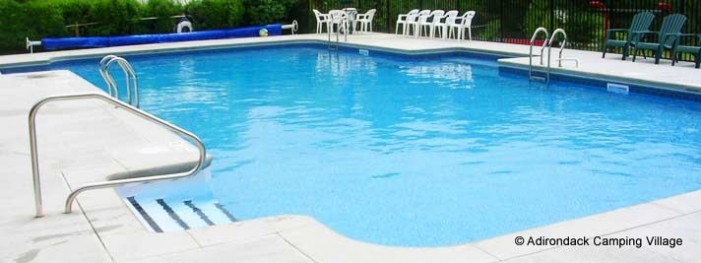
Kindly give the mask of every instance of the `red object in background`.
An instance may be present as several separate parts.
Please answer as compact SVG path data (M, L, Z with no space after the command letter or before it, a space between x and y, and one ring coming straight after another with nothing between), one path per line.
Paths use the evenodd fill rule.
M590 3L589 1L589 6L596 8L598 8L602 9L606 8L605 4L599 1L591 1Z
M657 4L657 8L660 10L671 12L673 9L672 5L668 3L664 2L660 2Z
M530 45L530 41L529 39L513 38L504 38L503 41L505 43L517 44L526 45ZM534 46L541 46L544 44L545 40L535 40L534 42Z
M588 5L592 7L597 8L602 12L604 20L604 32L606 32L609 28L609 14L606 9L606 5L603 2L599 1L590 1ZM606 38L605 33L603 36L604 40Z

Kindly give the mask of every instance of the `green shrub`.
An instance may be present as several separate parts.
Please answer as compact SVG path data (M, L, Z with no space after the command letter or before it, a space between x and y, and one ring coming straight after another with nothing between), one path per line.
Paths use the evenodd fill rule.
M266 24L288 20L291 13L302 1L294 0L193 0L183 7L172 0L149 0L142 4L140 0L0 0L0 54L24 52L25 37L35 40L50 37L75 36L75 27L65 27L68 25L93 23L97 24L80 27L79 36L97 36L120 35L143 33L168 33L173 31L177 21L169 17L186 12L190 17L196 30L229 28L244 25ZM139 21L140 17L159 17L155 20Z
M87 27L85 31L87 35L98 36L120 35L131 34L135 32L135 28L139 18L139 11L141 4L135 0L93 0L88 15L89 22L98 22L99 24L93 26Z
M478 35L476 37L482 40L489 41L493 41L497 42L500 40L501 22L500 20L496 19L489 22L485 25L485 29Z
M191 16L196 30L218 29L234 27L241 25L244 13L244 7L241 0L193 0L186 5L185 8L187 14Z
M60 12L55 3L48 1L31 1L21 4L13 0L0 0L0 32L0 53L4 54L9 53L23 52L25 49L25 38L28 37L34 40L49 36L62 36L66 35L66 31L63 25L63 19Z
M172 0L149 0L142 8L141 17L157 17L157 20L144 21L140 22L141 26L140 28L142 32L150 33L155 32L164 33L173 32L178 20L176 20L171 18L171 16L182 14L184 10L181 5Z
M22 42L26 36L24 32L27 30L26 25L26 15L22 9L21 5L13 0L0 0L0 26L0 40L0 49L3 53L7 53L18 50L21 50Z
M287 19L293 6L299 1L296 0L245 0L246 18L246 24L253 25L261 25L280 22L285 19Z
M552 2L549 0L533 0L529 6L530 10L548 10L551 3L554 3L556 7L561 7L554 10L553 19L553 25L550 25L550 16L538 16L539 12L529 12L525 19L526 28L523 29L523 34L527 36L534 32L537 27L545 26L553 30L556 28L562 28L567 32L568 38L568 47L573 48L585 48L592 43L597 43L602 37L600 29L603 25L601 15L593 10L589 9L584 10L570 9L572 6L567 4L567 0L556 0ZM559 36L557 41L561 41ZM589 15L585 12L591 12Z
M53 36L64 36L66 32L62 14L57 4L51 1L39 1L38 0L27 2L24 6L25 14L27 18L27 27L28 31L26 32L29 37L35 39L43 37L44 35Z
M89 19L89 14L91 6L93 1L89 0L49 0L52 2L56 3L58 8L61 10L65 26L66 25L74 24L78 23L79 24L91 22Z

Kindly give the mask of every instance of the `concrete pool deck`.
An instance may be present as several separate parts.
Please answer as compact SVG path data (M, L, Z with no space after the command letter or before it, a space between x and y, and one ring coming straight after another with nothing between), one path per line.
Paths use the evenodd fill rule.
M39 118L39 138L46 217L34 219L34 213L27 127L27 114L31 105L46 96L79 92L101 92L88 82L68 71L53 71L49 73L10 74L0 76L0 122L5 129L0 135L0 162L3 166L0 208L4 211L0 219L0 262L324 262L478 262L611 261L695 262L701 254L701 190L651 202L458 246L435 248L406 248L386 247L349 240L311 218L297 215L285 215L177 232L153 233L147 230L112 188L87 192L79 197L73 215L62 214L63 201L70 188L120 172L154 169L193 161L197 157L182 139L150 123L103 104L94 102L64 103L48 106ZM666 60L660 65L651 64L651 59L636 62L620 61L620 55L612 54L601 60L599 52L566 50L564 56L580 58L580 68L574 68L567 62L563 69L553 69L571 74L593 75L626 83L653 85L665 82L670 88L701 90L701 71L686 63L672 68ZM81 57L202 48L220 48L235 45L256 45L272 43L322 41L326 35L297 35L279 37L202 41L4 56L0 56L0 68ZM518 57L528 54L528 46L475 41L467 42L407 38L388 34L351 35L347 44L357 47L417 53L458 50L466 50L505 54ZM674 248L666 246L619 247L611 246L517 246L514 241L517 236L528 238L577 236L634 237L659 236L683 239L683 244ZM529 62L521 57L500 60L502 66L521 68ZM157 157L147 154L154 149L162 149Z

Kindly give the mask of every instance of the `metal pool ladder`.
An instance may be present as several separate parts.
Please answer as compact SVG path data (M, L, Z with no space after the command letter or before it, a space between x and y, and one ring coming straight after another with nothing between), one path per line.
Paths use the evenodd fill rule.
M329 50L338 50L339 48L339 43L340 35L339 37L340 31L340 25L339 28L335 33L334 31L335 37L335 42L332 41L331 37L331 33L329 30L328 35L328 42L327 40ZM333 27L332 25L331 27Z
M347 15L344 15L335 19L332 15L331 20L329 26L329 30L327 30L328 36L328 42L327 40L329 50L338 50L339 48L340 37L341 29L343 29L344 39L346 43L348 40L348 34L350 29L350 25L348 24L348 20ZM333 21L338 18L338 25L337 29L334 33L336 38L334 43L331 38L331 32L333 29L334 25Z
M579 64L579 60L576 58L564 58L562 57L563 51L568 41L568 38L566 33L564 29L560 28L559 28L554 31L552 36L549 41L548 46L548 58L550 58L551 54L551 50L553 42L558 34L558 33L562 34L564 39L560 46L558 57L556 60L558 61L558 67L562 67L562 61L574 61L577 68ZM548 67L548 70L550 70L550 67Z
M86 93L82 94L62 95L44 98L35 104L31 109L29 115L29 130L31 162L33 178L33 184L36 213L36 217L44 217L43 209L37 141L36 122L36 115L42 107L49 103L59 101L84 100L99 100L115 106L150 121L191 140L198 149L199 157L198 162L190 170L183 172L148 176L144 177L121 179L116 180L92 183L80 186L69 194L65 202L65 213L72 213L72 204L78 195L84 191L97 189L114 187L132 183L148 182L188 177L197 174L204 166L206 159L206 148L200 139L195 135L188 131L162 120L131 105L118 100L112 97L96 93Z
M120 66L125 76L126 93L128 104L140 109L139 101L138 79L136 73L130 63L124 58L114 55L108 55L103 57L99 63L99 72L105 82L106 82L109 95L119 101L119 89L115 81L110 72L110 67L115 63Z
M548 83L550 78L550 60L548 56L547 66L546 77L536 76L534 75L533 64L533 48L536 39L541 32L545 34L545 37L543 41L543 44L540 51L540 63L541 67L544 63L543 61L544 51L545 47L551 42L550 36L547 29L543 27L538 27L535 31L530 41L529 62L529 80L540 80Z
M529 64L529 80L541 80L548 84L550 80L551 70L551 51L553 43L558 35L560 33L563 37L563 41L560 46L558 57L556 60L558 61L558 67L562 67L562 61L574 61L577 68L579 65L579 60L576 58L563 58L562 55L565 47L568 41L567 35L564 29L560 28L556 29L550 37L547 30L543 27L539 27L534 33L530 41ZM533 61L533 48L535 41L537 37L540 32L544 32L545 36L544 42L540 51L540 65L543 66L544 52L545 47L548 47L547 58L547 64L545 72L545 77L539 76L534 76Z

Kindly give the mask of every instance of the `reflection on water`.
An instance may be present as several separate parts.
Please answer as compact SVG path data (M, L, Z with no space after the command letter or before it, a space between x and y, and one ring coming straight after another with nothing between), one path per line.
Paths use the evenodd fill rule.
M426 63L425 65L407 66L400 68L401 72L405 73L409 77L415 81L414 83L430 83L438 85L442 87L457 88L472 88L473 79L472 78L472 68L470 65L450 63Z

